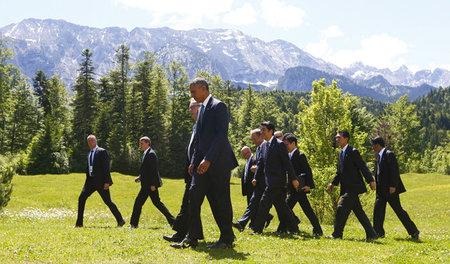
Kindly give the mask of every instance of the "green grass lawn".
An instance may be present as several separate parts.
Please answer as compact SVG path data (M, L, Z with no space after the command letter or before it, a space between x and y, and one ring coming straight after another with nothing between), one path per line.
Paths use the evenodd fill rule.
M450 222L450 177L438 174L404 174L402 178L408 191L400 196L403 206L421 231L420 242L412 241L394 213L388 205L385 224L386 238L370 243L364 242L365 232L352 213L345 228L343 240L331 240L323 237L318 239L311 237L312 227L298 205L294 209L302 221L298 228L303 232L299 235L277 235L273 233L278 225L278 220L274 220L262 236L251 236L249 229L241 233L235 232L237 239L232 249L210 250L205 247L218 239L219 233L206 199L202 209L202 216L205 238L196 249L179 250L171 248L161 236L173 233L162 214L154 207L149 199L143 209L139 229L117 228L115 219L98 194L94 193L87 201L85 215L84 228L72 228L75 223L78 197L84 183L85 176L81 174L63 175L16 176L13 181L14 189L10 203L0 214L0 263L44 262L63 263L201 263L209 262L290 263L450 263L450 244L449 240ZM127 222L128 227L135 197L139 191L140 185L133 182L134 177L113 173L114 184L111 188L111 196ZM160 195L163 202L174 215L178 213L184 188L183 180L164 179L164 185L160 190ZM240 195L240 179L232 178L231 191L235 221L241 216L246 206L245 198ZM364 209L372 220L373 200ZM323 225L325 236L332 234L333 225Z

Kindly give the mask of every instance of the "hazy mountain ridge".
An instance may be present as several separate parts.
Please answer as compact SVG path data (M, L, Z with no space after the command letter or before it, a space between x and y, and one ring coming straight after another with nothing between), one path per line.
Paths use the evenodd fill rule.
M214 74L220 74L223 79L229 79L236 83L249 83L275 87L278 80L282 80L276 89L295 90L311 89L311 82L317 78L335 78L339 79L343 88L356 94L376 98L382 96L384 100L408 93L420 96L432 89L424 83L437 87L450 85L450 71L440 69L419 71L413 74L408 68L403 67L393 72L388 69L377 69L359 62L344 70L319 58L314 57L287 41L279 40L268 42L246 35L237 30L217 29L196 29L184 31L167 28L136 28L130 31L120 27L96 28L77 25L61 20L52 20L26 19L18 23L0 28L0 38L10 39L15 52L14 64L18 66L24 74L32 78L37 70L42 70L50 76L57 73L68 86L73 84L77 75L81 51L88 48L93 52L93 60L96 73L100 76L107 74L114 66L113 62L115 50L123 43L130 48L131 62L141 59L145 51L154 52L161 64L166 65L175 60L181 62L191 78L201 69ZM316 71L304 70L301 75L295 75L291 69L299 67L307 67ZM294 76L298 76L301 80L293 81ZM309 72L312 76L304 76L305 72ZM288 82L295 86L286 86Z

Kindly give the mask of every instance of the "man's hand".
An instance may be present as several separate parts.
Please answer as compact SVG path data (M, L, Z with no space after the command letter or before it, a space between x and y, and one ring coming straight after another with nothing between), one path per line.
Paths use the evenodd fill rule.
M105 183L104 186L104 190L108 190L110 185L109 183Z
M256 179L253 179L252 181L252 185L255 186L256 186L257 183Z
M390 194L391 194L395 193L396 189L395 187L390 187Z
M292 179L292 184L296 191L297 189L298 191L299 184L298 180L294 179L293 181Z
M134 181L137 183L141 182L140 176L136 177Z
M202 174L204 174L208 169L211 163L210 162L210 161L203 159L201 163L200 164L197 169L197 173Z
M374 190L376 187L376 183L373 181L372 180L369 184L371 189Z
M156 187L154 186L152 186L150 187L151 191L155 191L156 189Z
M333 184L329 184L327 187L328 192L329 191L332 191L334 187L334 185Z
M310 191L310 187L305 185L302 189L305 193L306 192Z
M193 176L193 172L194 164L190 164L188 170L189 175L192 177Z
M255 173L254 172L256 171L257 165L252 165L251 168L251 172Z

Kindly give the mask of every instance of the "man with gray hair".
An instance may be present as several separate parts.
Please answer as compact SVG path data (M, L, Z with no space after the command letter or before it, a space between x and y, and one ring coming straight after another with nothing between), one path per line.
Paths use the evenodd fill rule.
M79 197L78 208L78 215L75 227L83 227L83 218L86 200L93 192L97 191L105 203L109 208L115 217L119 227L123 226L125 222L116 205L111 200L109 189L113 182L110 173L110 163L109 156L106 150L97 146L97 141L95 135L89 135L87 138L88 145L91 150L87 156L86 179L83 189Z
M170 213L166 206L161 202L158 191L158 188L162 186L162 182L158 168L158 159L154 150L150 146L151 141L149 137L145 136L140 139L140 147L144 152L141 165L140 175L135 180L135 182L141 182L141 190L136 198L134 205L130 223L131 228L138 228L139 219L143 206L149 196L156 207L166 218L170 226L172 226L175 219Z

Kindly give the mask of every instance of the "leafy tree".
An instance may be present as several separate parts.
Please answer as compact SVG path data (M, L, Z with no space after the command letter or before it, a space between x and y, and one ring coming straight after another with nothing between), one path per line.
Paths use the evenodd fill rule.
M13 187L11 183L12 179L15 174L15 169L14 164L13 164L7 160L4 156L0 156L0 210L1 212L2 208L6 207L10 199L10 197L12 193Z
M0 39L0 154L7 152L7 124L9 120L10 116L9 111L12 105L12 85L13 79L12 77L17 70L17 68L9 63L8 64L8 60L12 59L13 55L12 51L6 46L6 41Z
M86 48L81 54L82 55L82 59L79 70L79 74L76 80L76 83L73 89L75 92L74 99L72 104L73 110L73 118L72 122L73 132L71 140L72 142L72 171L83 171L85 164L85 157L88 150L86 139L88 135L93 133L95 128L97 115L96 116L98 101L96 87L97 85L94 80L94 69L92 59L92 53Z

